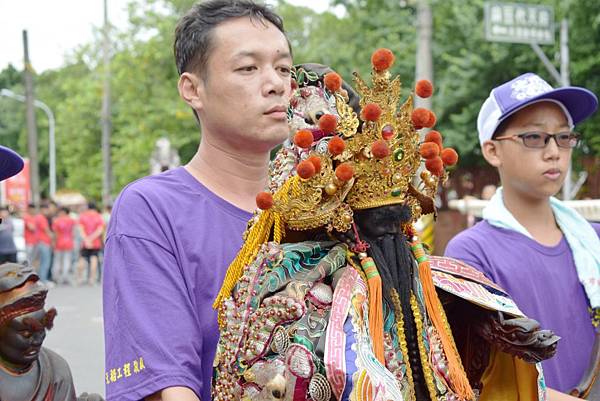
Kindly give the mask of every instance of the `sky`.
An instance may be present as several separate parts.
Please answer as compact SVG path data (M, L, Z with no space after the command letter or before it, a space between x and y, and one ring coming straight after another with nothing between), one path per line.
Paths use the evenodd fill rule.
M29 56L33 67L38 73L48 69L58 68L64 64L66 55L79 45L89 42L93 39L93 32L103 24L103 0L0 0L0 70L4 69L11 62L16 68L21 69L23 65L23 51L22 32L25 28L28 32ZM132 0L108 0L108 13L111 23L119 29L124 29L127 25L127 4ZM328 8L328 0L288 0L289 3L310 7L316 11L321 12Z

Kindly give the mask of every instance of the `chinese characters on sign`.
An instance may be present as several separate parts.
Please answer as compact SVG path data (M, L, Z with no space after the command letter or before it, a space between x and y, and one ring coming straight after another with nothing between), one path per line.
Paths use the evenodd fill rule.
M553 44L555 36L554 17L553 8L547 6L526 4L510 3L500 3L492 2L485 4L484 12L485 18L485 28L486 40L492 41L522 43Z

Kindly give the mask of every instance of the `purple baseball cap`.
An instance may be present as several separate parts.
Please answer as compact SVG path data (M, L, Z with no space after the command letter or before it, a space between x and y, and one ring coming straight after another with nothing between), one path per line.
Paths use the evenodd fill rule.
M478 116L477 123L480 144L491 139L495 131L502 121L519 110L534 103L542 101L550 101L559 105L563 110L571 127L586 119L595 112L598 106L598 100L595 94L587 89L573 86L554 88L536 74L532 73L526 73L493 89L481 108Z
M23 168L24 162L20 155L8 148L0 145L0 181L6 179L15 175L20 172Z

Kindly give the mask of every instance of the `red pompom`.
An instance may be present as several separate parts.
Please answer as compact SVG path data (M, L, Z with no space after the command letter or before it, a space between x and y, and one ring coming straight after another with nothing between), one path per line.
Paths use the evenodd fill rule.
M425 127L429 121L430 115L430 111L424 108L417 108L415 109L414 109L411 115L411 119L415 128L418 127Z
M312 177L316 174L316 170L314 164L307 160L304 160L298 164L297 168L296 168L298 176L299 176L303 179L309 179Z
M291 87L292 91L295 91L298 87L298 83L293 79L291 81Z
M436 114L431 111L429 111L429 117L426 125L424 127L431 128L435 125L437 119L436 118Z
M321 170L321 161L320 157L319 157L315 155L309 157L305 160L307 160L311 163L312 163L315 169L315 173L318 174Z
M337 136L335 136L329 141L328 146L328 150L331 155L335 156L340 154L344 152L346 146L345 141L341 138Z
M331 114L326 114L319 118L318 123L319 127L323 132L327 134L335 132L336 127L337 123L337 118L335 115Z
M351 164L349 163L342 163L336 168L335 173L336 177L341 181L348 181L352 178L354 174L354 170Z
M304 129L296 132L294 136L293 140L296 145L301 148L309 148L312 144L314 141L314 137L311 131Z
M268 192L261 192L257 194L256 199L256 204L259 209L264 210L270 209L273 206L274 202L272 194Z
M375 141L371 146L371 152L375 158L380 159L382 159L390 155L391 151L387 142L387 141L386 141L382 139Z
M338 91L341 88L342 84L342 79L340 75L335 72L331 72L324 75L324 82L325 86L329 91L334 92Z
M387 70L394 63L395 57L391 50L384 48L382 48L375 51L372 55L371 59L373 67L376 71L381 72Z
M441 153L443 146L443 141L442 136L438 131L434 130L432 130L425 135L424 141L427 142L432 142L437 144Z
M434 175L437 176L441 176L443 172L444 168L442 159L438 156L431 159L426 159L425 164L426 168Z
M448 166L452 166L456 164L458 160L458 155L456 151L452 148L445 148L441 153L441 157L444 164Z
M378 105L374 103L369 103L362 109L361 114L363 120L368 121L377 121L381 115L382 111L379 105Z
M437 144L433 142L425 142L420 145L419 151L421 156L426 159L430 159L436 157L440 155L440 150Z
M431 96L433 92L433 86L431 82L428 80L424 79L418 81L415 86L415 91L418 96L422 98L427 98Z

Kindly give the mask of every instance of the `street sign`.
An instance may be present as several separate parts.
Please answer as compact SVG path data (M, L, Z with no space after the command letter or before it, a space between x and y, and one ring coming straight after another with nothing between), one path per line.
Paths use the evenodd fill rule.
M554 13L552 6L514 3L489 2L485 4L484 12L485 24L485 37L489 41L519 43L554 44L555 38Z

